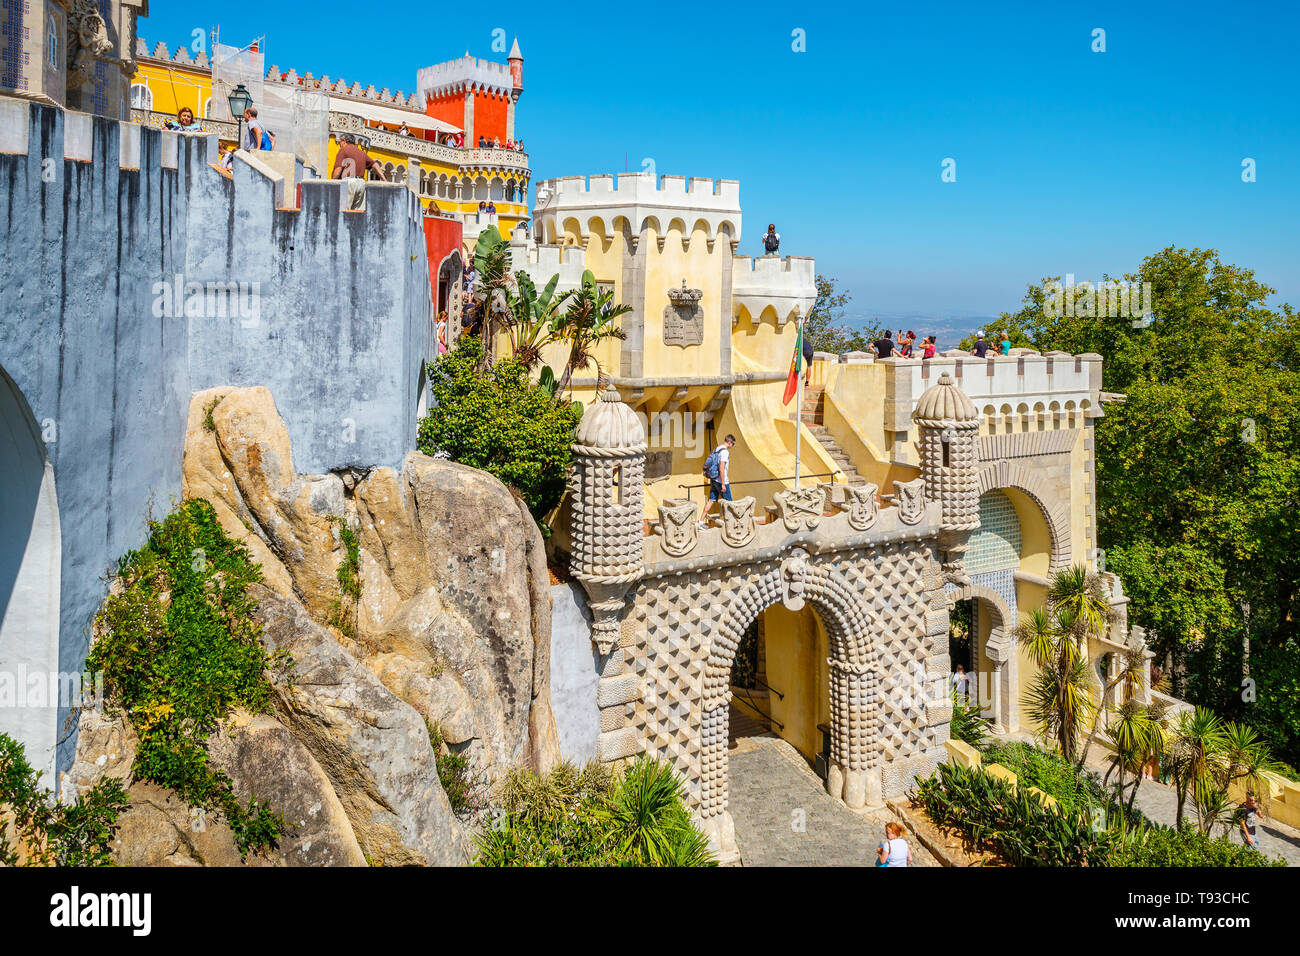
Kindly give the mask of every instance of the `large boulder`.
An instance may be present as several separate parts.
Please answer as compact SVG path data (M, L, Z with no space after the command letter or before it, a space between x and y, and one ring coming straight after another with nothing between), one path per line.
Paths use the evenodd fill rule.
M377 865L459 865L468 861L468 843L440 784L435 756L423 718L345 650L299 603L256 585L250 592L259 603L257 614L268 650L292 654L292 674L276 683L276 713L319 762L346 812L365 857Z

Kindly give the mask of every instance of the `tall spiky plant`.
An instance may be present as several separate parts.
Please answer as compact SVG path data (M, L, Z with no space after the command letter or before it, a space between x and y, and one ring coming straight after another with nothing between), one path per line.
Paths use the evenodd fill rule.
M612 290L599 290L594 274L589 270L585 270L580 285L563 316L563 331L560 336L570 344L570 351L558 389L562 394L569 386L574 372L595 365L598 377L602 371L594 356L594 348L602 341L609 338L626 339L626 333L618 325L616 320L633 309L627 305L614 303Z
M1192 711L1183 713L1171 733L1167 753L1167 761L1174 785L1177 799L1175 825L1180 828L1183 824L1186 799L1190 792L1195 802L1198 787L1204 791L1213 779L1213 770L1225 743L1224 724L1214 713L1198 706Z
M1057 742L1063 756L1072 762L1075 758L1079 731L1095 707L1092 698L1093 679L1078 639L1074 614L1070 610L1042 607L1032 610L1016 629L1017 640L1038 669L1025 698L1027 714L1041 736Z

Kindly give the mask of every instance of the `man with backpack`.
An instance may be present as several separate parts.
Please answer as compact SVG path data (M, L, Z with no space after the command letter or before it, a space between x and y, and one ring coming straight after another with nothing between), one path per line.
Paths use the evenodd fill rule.
M724 499L729 501L733 500L730 490L729 467L730 451L736 443L734 435L728 434L723 443L716 447L705 461L703 471L710 484L709 496L702 510L699 524L702 529L707 527L707 514L712 501Z
M778 254L780 238L779 233L775 232L775 224L769 224L767 233L761 238L766 255L774 255Z

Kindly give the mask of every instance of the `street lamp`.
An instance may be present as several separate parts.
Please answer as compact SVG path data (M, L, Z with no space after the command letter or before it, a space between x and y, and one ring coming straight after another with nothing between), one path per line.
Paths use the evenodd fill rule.
M228 94L228 103L232 116L237 119L237 134L236 149L242 148L242 122L245 112L252 103L252 97L241 82Z

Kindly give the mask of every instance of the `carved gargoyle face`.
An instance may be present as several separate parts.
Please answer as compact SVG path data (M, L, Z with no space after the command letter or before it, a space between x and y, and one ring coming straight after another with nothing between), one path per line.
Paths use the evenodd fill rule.
M845 490L847 502L849 506L849 525L857 530L862 531L868 530L876 522L878 515L878 504L877 500L878 486L872 482L861 486L847 486Z
M742 547L752 540L756 532L754 516L755 499L751 496L735 501L721 500L723 539L725 543L733 547Z
M681 556L687 554L694 548L698 539L697 506L690 502L672 505L661 505L659 513L663 536L663 548L670 556Z

